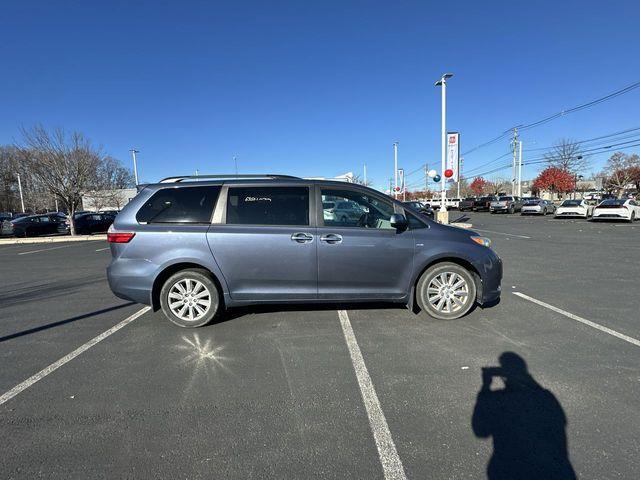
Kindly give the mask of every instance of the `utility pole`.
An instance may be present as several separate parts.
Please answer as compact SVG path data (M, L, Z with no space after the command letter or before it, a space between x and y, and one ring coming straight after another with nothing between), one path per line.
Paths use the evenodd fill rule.
M461 157L459 161L458 181L457 182L457 198L460 199L460 183L462 179L462 174L463 164L464 158Z
M425 184L425 196L428 189L428 163L424 166Z
M235 156L234 154L233 159L235 166L235 172L236 176L238 175L238 171L237 156Z
M195 171L195 176L198 177L199 175L199 171L197 168Z
M441 86L441 138L442 142L441 149L441 199L440 197L441 205L439 212L438 218L441 223L448 224L448 213L446 207L446 179L444 173L446 166L446 81L454 75L447 72L447 74L442 75L441 79L435 83L435 86Z
M18 183L20 199L21 203L21 207L22 213L25 213L25 209L23 196L23 192L21 183L21 179L20 174L17 174Z
M390 196L394 195L394 193L392 189L393 187L393 178L389 178L389 194Z
M55 203L55 209L57 213L59 210L58 200L57 197L54 197Z
M141 152L137 150L132 148L130 151L132 155L133 160L134 172L135 185L138 186L139 182L138 180L137 161L136 154Z
M398 177L398 142L394 142L393 144L394 154L394 186L393 193L395 199L397 197Z
M511 191L512 195L516 195L516 167L517 163L518 143L518 136L517 127L514 127L513 132L512 148L513 148L512 172L512 182L511 180L512 187Z
M519 152L518 173L518 196L522 197L522 165L523 161L522 156L523 147L522 145L522 141L519 141Z

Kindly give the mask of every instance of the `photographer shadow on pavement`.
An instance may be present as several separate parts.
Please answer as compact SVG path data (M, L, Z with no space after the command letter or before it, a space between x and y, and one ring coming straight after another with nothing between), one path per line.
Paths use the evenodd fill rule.
M492 437L494 450L487 467L488 480L517 479L521 480L530 479L542 480L561 479L577 479L569 459L566 432L567 419L561 405L552 393L538 384L528 372L525 360L514 352L503 352L499 358L500 367L482 367L482 386L478 394L472 418L473 433L480 438ZM491 384L494 377L500 377L504 383L504 389L491 390Z

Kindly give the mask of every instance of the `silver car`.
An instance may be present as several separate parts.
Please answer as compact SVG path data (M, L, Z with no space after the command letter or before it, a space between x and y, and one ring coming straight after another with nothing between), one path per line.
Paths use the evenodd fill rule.
M536 198L532 198L525 201L523 204L521 211L521 215L533 214L544 215L550 214L556 212L556 207L554 203L550 201Z

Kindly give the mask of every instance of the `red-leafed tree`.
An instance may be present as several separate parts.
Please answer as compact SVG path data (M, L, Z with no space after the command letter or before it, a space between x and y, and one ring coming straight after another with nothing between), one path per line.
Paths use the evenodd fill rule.
M485 191L487 186L487 182L484 178L480 177L476 177L471 183L469 187L473 193L477 196L481 196Z
M575 190L576 179L574 174L562 169L555 167L548 167L540 173L538 177L533 181L532 190L535 192L539 192L542 190L546 190L551 192L560 194L569 192Z

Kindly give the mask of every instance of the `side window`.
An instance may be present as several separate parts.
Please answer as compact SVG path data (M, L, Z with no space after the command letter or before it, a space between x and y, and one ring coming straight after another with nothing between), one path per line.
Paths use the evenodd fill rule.
M394 211L393 204L388 202L358 191L322 188L321 192L323 205L326 202L340 202L342 201L353 202L354 206L354 214L348 215L344 212L327 210L323 210L324 225L329 226L386 229L393 229L390 224L390 218Z
M161 189L151 196L136 214L136 220L141 223L147 223L151 224L164 223L209 224L213 210L220 191L220 186L198 186L196 187L174 187Z
M241 188L229 188L227 202L226 223L234 225L268 225L291 226L309 226L309 187L243 187Z

